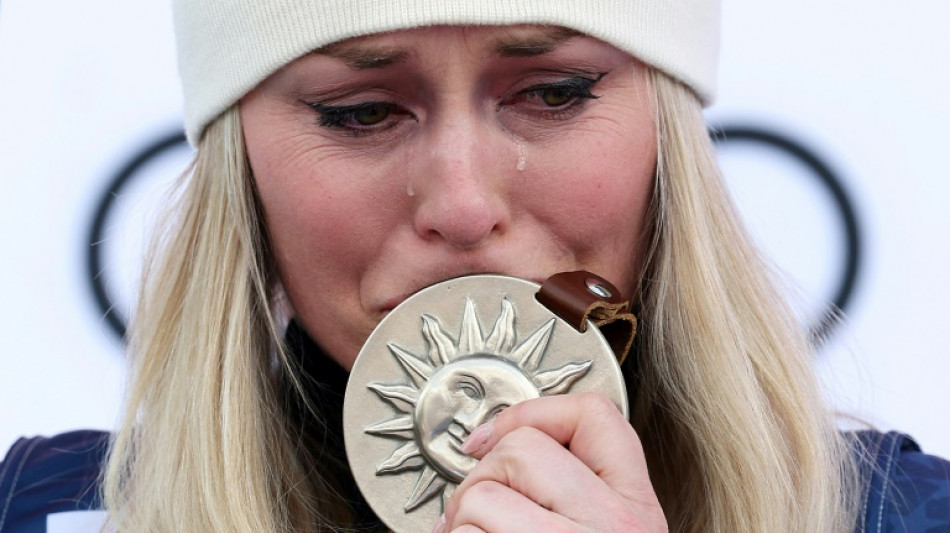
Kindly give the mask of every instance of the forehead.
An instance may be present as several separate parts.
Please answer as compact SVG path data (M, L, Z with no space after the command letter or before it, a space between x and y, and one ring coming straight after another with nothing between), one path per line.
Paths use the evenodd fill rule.
M359 37L337 42L315 50L313 54L337 58L357 69L384 67L394 63L410 60L421 53L438 51L448 37L461 38L469 48L486 56L515 57L528 57L547 53L581 34L575 30L557 26L515 25L511 26L436 26L403 30Z

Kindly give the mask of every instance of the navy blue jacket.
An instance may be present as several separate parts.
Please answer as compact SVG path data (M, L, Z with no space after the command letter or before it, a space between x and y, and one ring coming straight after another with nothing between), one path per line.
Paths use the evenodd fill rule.
M865 479L869 479L863 498L864 522L857 531L869 533L894 532L950 533L950 462L922 453L919 446L909 436L895 432L882 433L870 431L862 431L854 434L859 445L854 447L863 458L860 463Z
M46 533L47 514L102 509L98 494L100 467L104 459L108 433L94 431L77 431L48 438L40 437L17 440L0 466L0 533ZM884 433L864 431L855 433L856 449L866 449L862 467L870 482L864 496L864 517L858 531L864 533L903 532L950 533L950 462L922 453L916 443L905 435L896 432Z
M18 440L11 448L0 466L0 533L47 533L47 514L102 509L99 497L99 480L108 442L108 433L96 431L75 431L48 438L40 437Z

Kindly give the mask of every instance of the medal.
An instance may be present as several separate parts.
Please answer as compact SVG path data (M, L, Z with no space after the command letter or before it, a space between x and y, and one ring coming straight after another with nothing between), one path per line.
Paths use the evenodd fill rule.
M380 323L363 346L351 370L344 399L344 438L350 466L358 487L379 518L397 533L428 531L442 513L443 504L478 461L461 452L462 443L473 430L509 406L533 398L565 393L598 392L607 396L628 416L626 390L614 350L596 325L619 318L635 321L615 296L616 288L590 273L566 273L551 277L539 295L540 284L500 275L479 275L452 279L423 289L397 306ZM628 322L622 350L629 349L635 322Z

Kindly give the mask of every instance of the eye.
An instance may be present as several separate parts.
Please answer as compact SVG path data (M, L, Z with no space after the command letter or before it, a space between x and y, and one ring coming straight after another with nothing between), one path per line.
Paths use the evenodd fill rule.
M555 87L543 90L540 94L541 99L547 106L558 107L567 103L575 97L571 89L563 87Z
M353 119L361 125L368 126L374 125L379 123L386 119L390 113L390 105L379 103L373 103L354 110L353 115Z
M376 131L386 129L396 124L398 117L412 116L409 112L395 103L372 101L352 105L334 106L316 103L308 103L320 116L319 125L326 128L347 130L355 133Z
M553 82L533 85L519 91L512 97L502 103L503 106L516 105L520 103L537 105L543 109L558 109L570 107L574 104L578 104L585 100L597 99L598 97L591 92L593 86L607 74L603 73L595 77L576 76Z

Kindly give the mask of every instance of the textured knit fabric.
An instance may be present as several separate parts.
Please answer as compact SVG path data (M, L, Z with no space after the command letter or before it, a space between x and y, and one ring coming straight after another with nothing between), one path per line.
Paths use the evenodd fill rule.
M564 26L604 40L688 84L707 105L714 97L718 56L720 0L576 0L569 2L540 0L174 0L179 69L184 91L186 132L191 143L196 143L207 124L269 75L296 58L325 45L351 37L415 27L451 24L495 25L526 24L546 24Z

